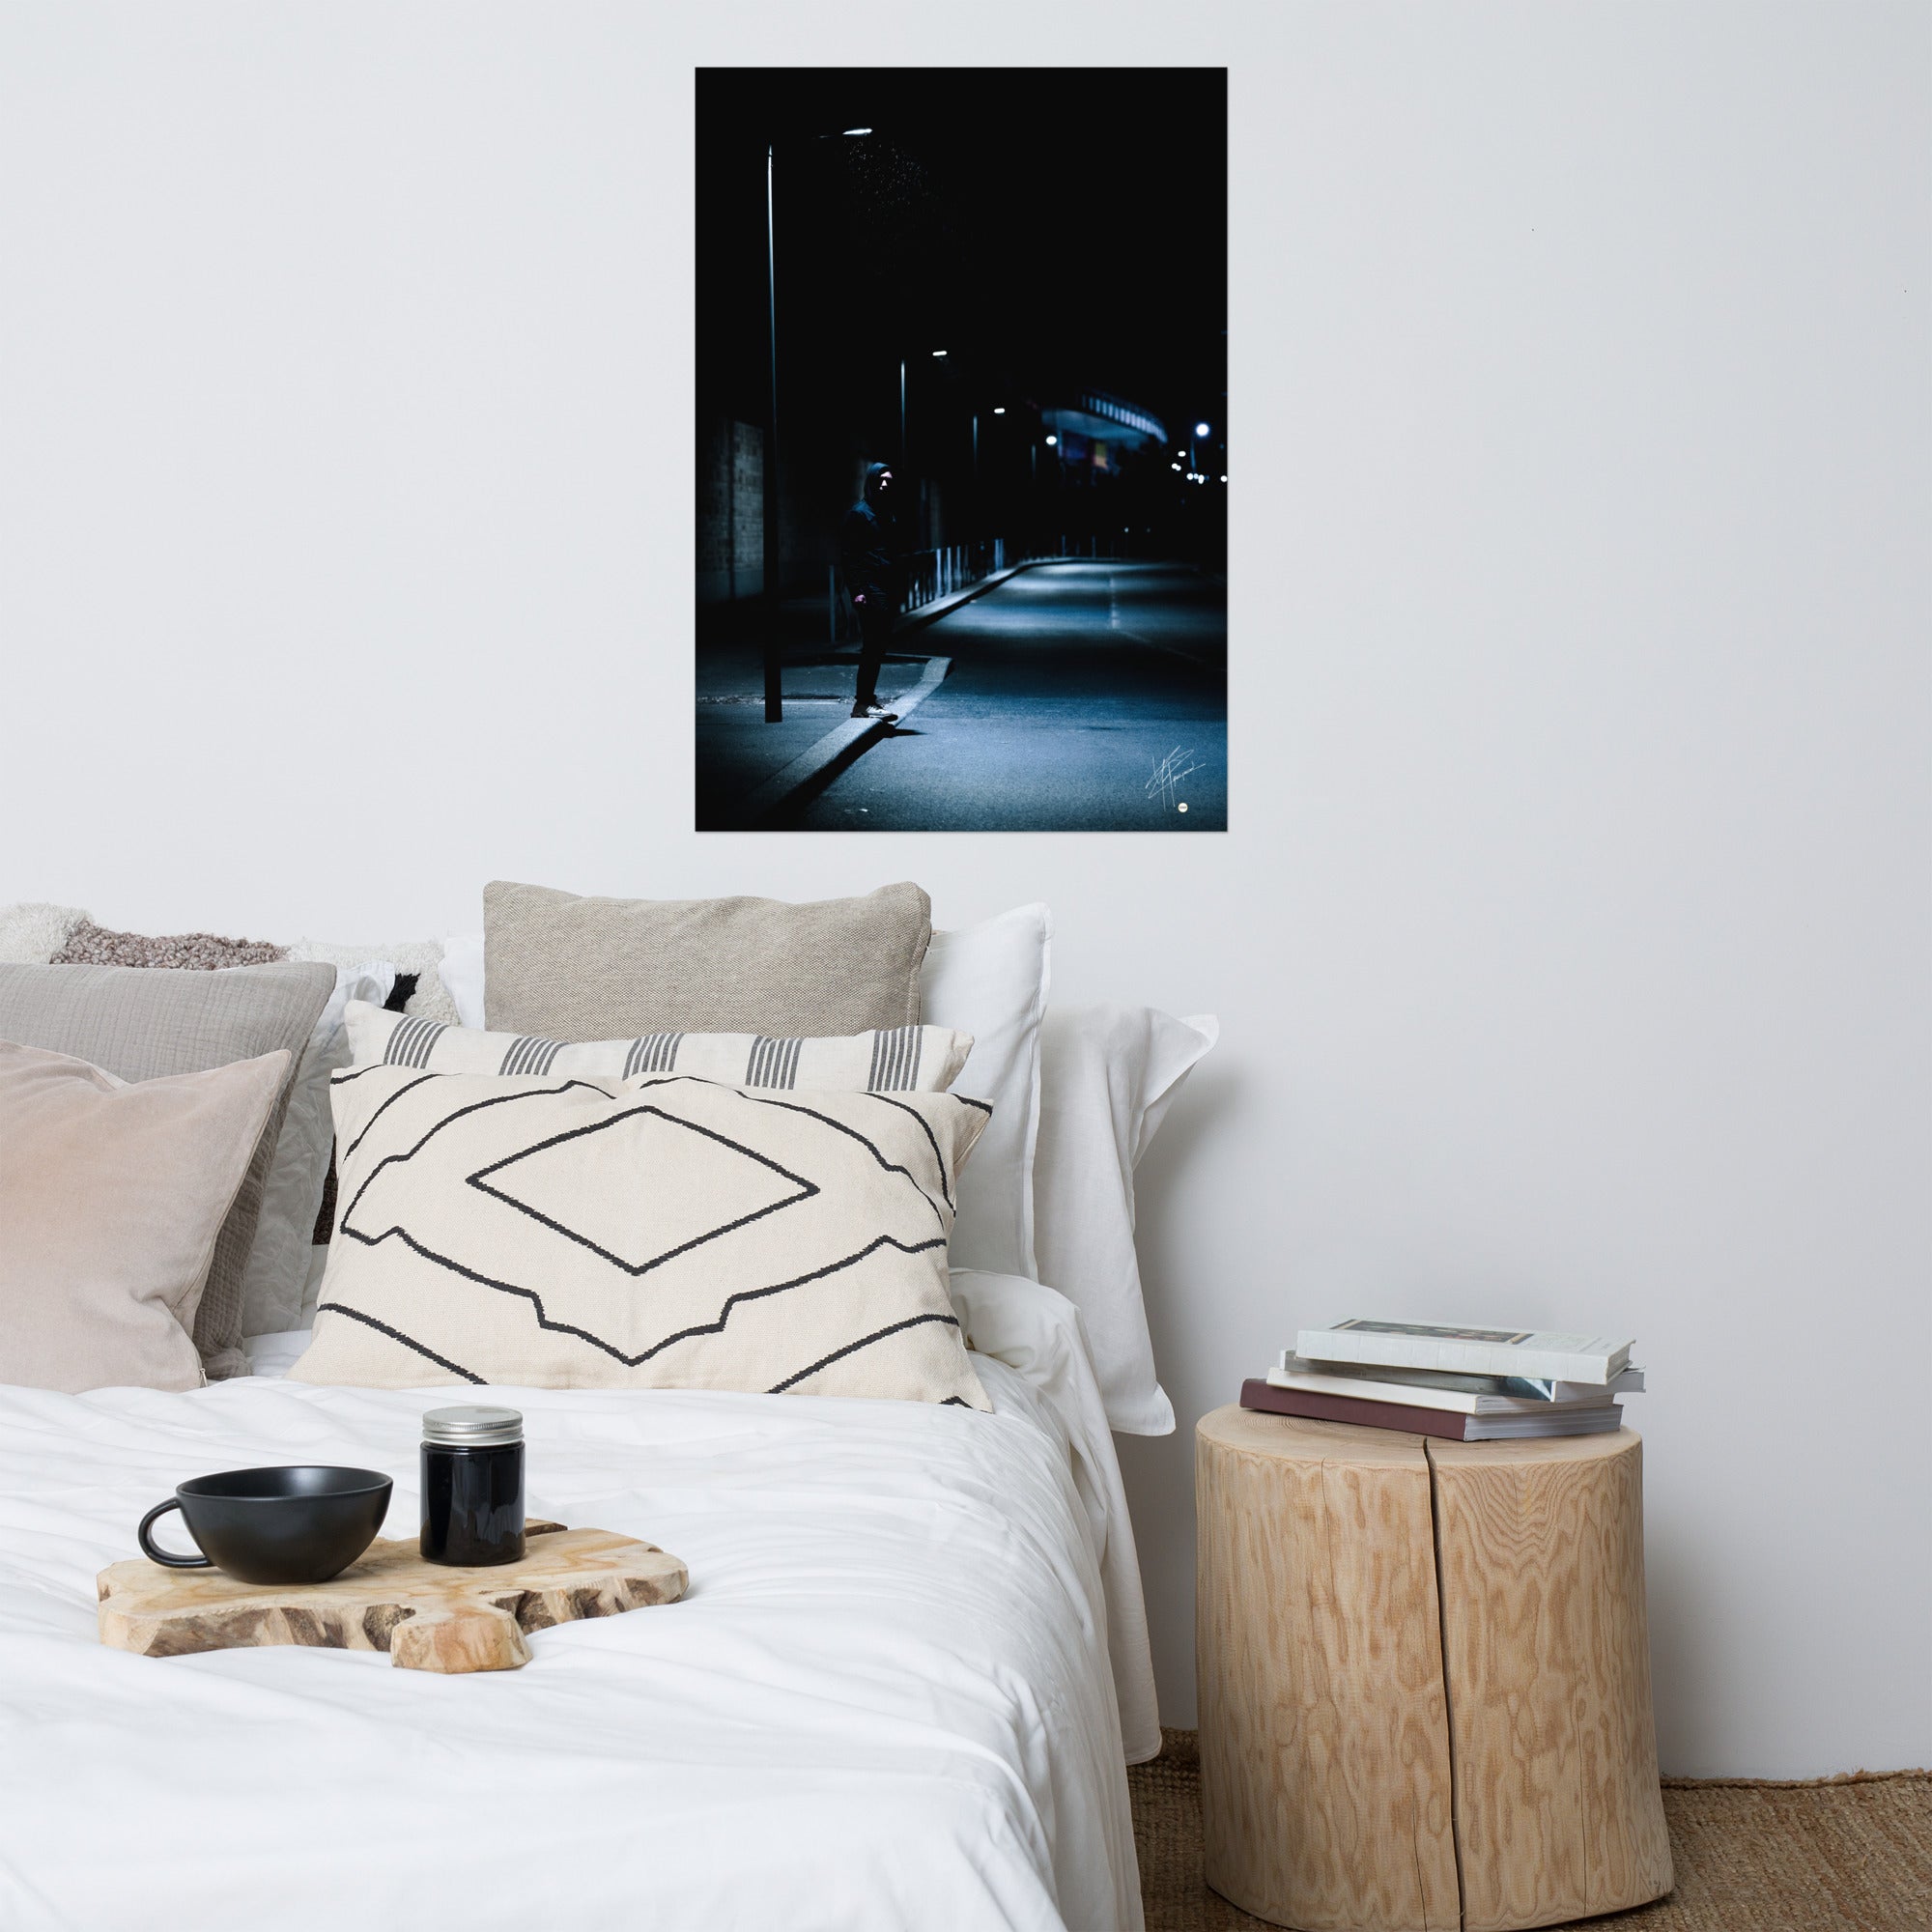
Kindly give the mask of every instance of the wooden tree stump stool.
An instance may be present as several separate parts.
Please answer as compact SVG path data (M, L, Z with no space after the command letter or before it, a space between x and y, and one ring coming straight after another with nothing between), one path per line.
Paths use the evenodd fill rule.
M1668 1891L1673 1877L1656 1764L1644 1591L1640 1440L1634 1432L1548 1441L1470 1444L1225 1407L1202 1419L1197 1432L1199 1719L1207 1880L1244 1911L1306 1932L1508 1932L1636 1906Z

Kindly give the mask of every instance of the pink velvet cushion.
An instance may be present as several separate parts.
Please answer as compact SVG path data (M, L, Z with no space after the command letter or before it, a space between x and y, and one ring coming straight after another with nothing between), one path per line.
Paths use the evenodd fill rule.
M0 1381L70 1392L126 1384L176 1391L199 1386L205 1378L191 1330L216 1240L287 1075L290 1056L284 1049L198 1072L129 1083L71 1056L0 1041Z

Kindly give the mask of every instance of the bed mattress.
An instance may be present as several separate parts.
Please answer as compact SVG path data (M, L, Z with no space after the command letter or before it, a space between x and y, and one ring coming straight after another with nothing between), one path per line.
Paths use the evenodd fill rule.
M186 1476L267 1462L315 1461L379 1467L397 1483L385 1533L409 1535L416 1521L418 1416L452 1391L373 1392L250 1378L182 1396L122 1389L76 1396L0 1388L0 1924L9 1927L264 1928L518 1928L572 1923L838 1931L1141 1926L1103 1580L1104 1519L1082 1490L1077 1432L1036 1378L981 1356L992 1415L917 1404L701 1393L492 1390L526 1412L531 1514L645 1538L684 1558L693 1582L682 1603L543 1632L524 1670L456 1679L398 1670L383 1656L284 1647L159 1660L114 1653L96 1641L95 1574L131 1552L138 1516Z

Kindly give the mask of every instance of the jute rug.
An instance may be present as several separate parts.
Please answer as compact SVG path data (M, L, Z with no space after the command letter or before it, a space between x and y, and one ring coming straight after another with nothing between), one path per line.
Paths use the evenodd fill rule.
M1667 1898L1634 1911L1577 1922L1589 1932L1925 1932L1932 1924L1932 1773L1918 1772L1796 1784L1734 1781L1666 1781L1663 1792L1677 1882ZM1197 1734L1169 1730L1160 1758L1128 1770L1148 1932L1265 1932L1265 1924L1209 1891L1203 1879Z

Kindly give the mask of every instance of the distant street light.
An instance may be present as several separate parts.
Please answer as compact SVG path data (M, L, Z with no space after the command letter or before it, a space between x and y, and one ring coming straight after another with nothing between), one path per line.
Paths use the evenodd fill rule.
M992 413L996 415L1004 415L1006 412L1005 406L996 406L993 410Z
M843 137L850 138L862 137L871 134L873 129L869 128L859 128L841 130Z
M931 352L934 358L943 358L947 356L948 351L944 349L938 349Z
M1048 434L1044 439L1045 444L1050 447L1055 446L1058 441L1057 436L1053 434Z
M1228 481L1228 477L1225 473L1220 476L1220 481L1224 486Z
M1197 422L1195 429L1195 436L1206 439L1211 432L1211 425L1205 420Z
M1171 464L1171 469L1179 473L1181 469L1181 466L1179 462L1175 462Z

